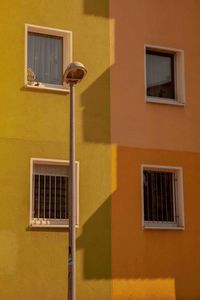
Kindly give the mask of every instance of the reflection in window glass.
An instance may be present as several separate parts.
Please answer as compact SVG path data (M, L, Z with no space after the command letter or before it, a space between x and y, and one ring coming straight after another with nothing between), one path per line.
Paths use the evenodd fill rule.
M146 58L147 90L147 96L165 98L171 99L175 99L174 84L174 55L169 53L164 53L150 50L146 50Z

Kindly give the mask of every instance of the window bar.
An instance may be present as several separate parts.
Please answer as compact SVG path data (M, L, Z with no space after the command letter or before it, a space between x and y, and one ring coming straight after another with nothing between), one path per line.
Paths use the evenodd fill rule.
M173 201L174 203L173 198L174 200L173 193L173 187L174 177L174 173L172 173L171 176L170 184L169 187L170 197L169 201L170 205L170 221L174 222L174 211L173 204L174 206Z
M51 176L51 218L54 218L54 213L55 201L54 203L55 199L55 190L54 192L55 186L55 176Z
M160 174L160 182L161 186L160 184L161 188L161 218L162 220L160 221L163 221L163 176L162 172L158 173Z
M49 176L49 218L51 218L51 176Z
M64 175L62 178L62 188L61 203L61 213L62 219L66 219L66 198L65 200L66 192L66 179Z
M56 197L57 199L56 194L56 180L57 176L55 176L55 190L54 201L55 199L54 206L54 220L56 217Z
M152 202L151 204L152 208L152 221L155 221L154 214L154 203L156 191L155 188L155 181L156 173L152 173L152 200L151 198Z
M158 203L159 201L158 196L159 198L158 187L158 176L156 176L156 221L160 220L159 219Z
M40 175L38 175L38 218L40 218Z
M149 222L149 174L150 173L146 172L145 177L146 177L147 189L147 200L146 198L147 206L147 219Z
M40 218L44 219L44 175L41 175L40 184Z
M64 187L65 185L64 194L65 210L65 219L67 219L67 196L66 198L67 190L67 177L64 177Z
M60 198L59 196L60 200L60 220L62 216L61 215L61 197L62 193L61 186L61 181L62 177L60 175Z
M166 215L166 219L167 223L169 221L168 216L168 204L167 206L168 198L168 192L167 185L170 180L170 173L164 173L164 180L165 196L165 207Z
M156 173L154 177L156 178L154 178L155 184L154 182L155 191L154 204L155 202L154 209L154 221L158 221L158 214L159 216L158 208L159 198L158 181L158 173Z
M44 211L43 217L45 220L46 212L45 214L45 210L46 204L45 206L46 202L45 204L46 200L46 175L44 175L44 209L43 207Z
M68 193L67 195L68 189L68 177L65 177L65 218L67 221L67 197Z
M36 179L36 175L32 175L33 189L32 196L33 194L32 198L33 196L32 207L32 218L35 218L36 216L36 204L35 206L36 198L36 192L35 190L36 186L35 188L36 184L35 183Z

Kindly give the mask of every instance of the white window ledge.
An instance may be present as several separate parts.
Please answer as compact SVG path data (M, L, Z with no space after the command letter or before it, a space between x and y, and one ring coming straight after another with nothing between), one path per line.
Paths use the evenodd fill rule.
M185 106L185 103L184 103L180 101L177 101L175 98L174 100L165 98L153 97L146 97L146 101L144 102L150 103L161 104L170 105L179 106L183 106L181 107Z
M45 224L45 225L34 224L30 224L29 227L32 228L69 228L69 225L49 225ZM79 227L80 226L76 224L75 227L76 228L78 229Z
M60 86L60 87L47 86L43 84L36 85L32 84L27 84L26 83L25 88L29 89L40 90L52 91L57 92L68 93L70 92L69 88L64 87Z
M47 228L69 228L69 220L50 219L41 219L33 218L30 222L29 226L31 227L40 228L40 227ZM75 227L78 228L79 228L79 225L76 219L76 222Z
M179 226L172 226L174 227L170 226L165 226L167 227L161 226L144 226L143 229L146 230L185 230L185 227Z

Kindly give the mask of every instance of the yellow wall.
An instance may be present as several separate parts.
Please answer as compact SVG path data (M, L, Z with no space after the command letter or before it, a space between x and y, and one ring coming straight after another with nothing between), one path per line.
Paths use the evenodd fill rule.
M110 0L110 15L108 0L95 1L91 0L51 1L41 0L27 1L21 0L8 1L2 0L1 5L1 20L0 33L1 39L0 108L0 193L1 197L0 224L0 299L11 300L61 300L67 299L67 234L65 230L33 230L29 228L29 189L30 157L68 159L69 95L58 93L26 90L24 86L24 27L26 23L69 30L73 31L73 58L84 63L88 69L88 76L76 89L76 124L77 158L80 162L80 226L77 232L77 300L93 299L134 300L198 300L200 296L199 282L200 270L198 255L200 246L198 223L199 215L199 183L200 141L198 134L200 101L198 85L200 80L198 60L200 50L199 29L199 2L194 0L150 0L131 0L121 1ZM141 202L140 169L141 164L157 164L183 166L185 217L185 231L154 230L144 231L141 225ZM185 50L186 107L148 104L144 103L144 44L152 44Z
M18 0L10 1L2 0L1 5L1 24L0 28L1 44L0 50L1 62L0 85L1 94L0 101L0 162L1 166L0 179L0 192L1 198L0 223L0 299L5 300L51 300L58 300L67 299L67 234L65 230L33 230L29 228L29 195L30 157L68 159L68 153L69 95L50 92L32 91L24 88L24 45L25 23L70 30L73 32L73 58L84 63L88 69L88 76L76 89L76 124L77 158L80 162L80 226L77 232L77 289L78 299L110 299L111 289L111 256L110 217L111 211L109 205L103 206L111 193L111 160L109 116L109 45L109 33L108 4L106 0L96 5L93 1L81 0L66 1L62 0L56 1L37 0L31 1Z

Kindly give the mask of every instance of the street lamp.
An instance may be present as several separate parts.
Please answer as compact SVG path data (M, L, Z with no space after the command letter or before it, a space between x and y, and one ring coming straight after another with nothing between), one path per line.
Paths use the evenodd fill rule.
M76 300L76 239L75 220L75 216L76 216L75 212L76 208L75 201L75 123L74 86L81 81L86 74L87 70L83 64L79 62L74 62L69 64L63 75L63 81L68 84L69 84L70 88L70 133L69 150L70 154L69 165L70 170L69 181L69 207L68 211L69 225L69 236L68 257L68 300Z

